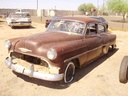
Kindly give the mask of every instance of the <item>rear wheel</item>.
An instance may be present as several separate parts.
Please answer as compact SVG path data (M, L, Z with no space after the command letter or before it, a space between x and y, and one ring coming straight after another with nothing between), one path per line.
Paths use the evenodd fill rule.
M67 66L66 67L64 74L64 83L70 83L74 78L75 70L75 66L73 62L69 62Z
M122 83L127 83L128 79L128 56L125 56L122 61L121 64L119 74L119 81Z
M107 54L108 52L108 48L106 47L107 46L103 47L102 51L103 49L103 54Z

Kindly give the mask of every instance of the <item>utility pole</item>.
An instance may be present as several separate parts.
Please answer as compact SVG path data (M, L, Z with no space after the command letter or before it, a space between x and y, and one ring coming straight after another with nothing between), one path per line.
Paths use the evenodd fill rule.
M104 0L103 1L103 13L104 13ZM102 14L102 15L103 15L103 14Z
M97 0L97 15L99 15L99 0Z
M56 5L54 11L55 13L55 17L56 15Z
M37 1L37 11L38 9L38 0Z

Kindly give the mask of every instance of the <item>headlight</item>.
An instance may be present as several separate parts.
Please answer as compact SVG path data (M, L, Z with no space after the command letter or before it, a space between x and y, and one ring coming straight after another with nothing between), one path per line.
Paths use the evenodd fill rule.
M11 19L11 22L15 22L16 20L15 19Z
M51 60L52 60L56 59L57 55L57 53L55 49L51 48L50 48L47 53L47 57Z
M10 48L11 44L10 40L6 40L5 42L5 46L6 48Z

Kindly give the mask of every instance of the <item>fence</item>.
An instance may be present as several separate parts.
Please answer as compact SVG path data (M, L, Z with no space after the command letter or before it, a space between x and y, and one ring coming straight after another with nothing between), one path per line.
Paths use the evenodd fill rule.
M41 16L54 16L52 15L56 16L55 15L57 16L60 15L58 16L62 15L60 16L71 15L82 15L82 12L78 11L64 10L49 10L41 9L43 10L29 9L24 9L24 10L29 12L32 16L37 16L38 14L36 13L40 12L41 14ZM14 13L17 9L0 9L0 15L7 15L7 17L10 13Z
M41 9L43 10L29 9L23 9L26 11L30 13L32 17L33 20L38 21L46 21L44 20L49 19L53 17L54 16L72 16L79 15L83 15L83 13L79 11L65 10L49 10ZM14 12L18 9L0 9L0 16L5 17L6 17L11 13L16 13Z

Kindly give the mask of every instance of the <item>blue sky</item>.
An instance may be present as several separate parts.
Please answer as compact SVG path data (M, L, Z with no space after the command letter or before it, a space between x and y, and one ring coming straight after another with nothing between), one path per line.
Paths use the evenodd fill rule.
M38 1L38 9L55 9L55 8L59 10L77 10L79 5L86 3L90 3L94 4L97 8L97 5L100 6L104 3L102 2L107 0L105 0L0 0L0 8L10 8L19 9L17 8L26 9L37 9L37 1Z

